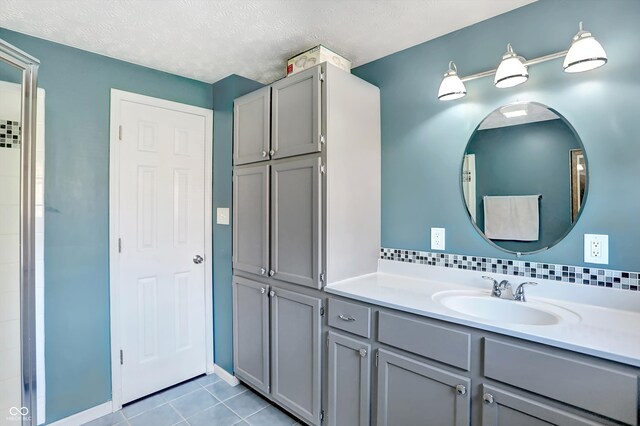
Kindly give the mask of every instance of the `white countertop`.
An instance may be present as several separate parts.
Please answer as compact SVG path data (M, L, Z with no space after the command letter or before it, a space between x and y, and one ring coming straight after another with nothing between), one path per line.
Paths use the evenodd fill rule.
M601 288L584 285L479 272L390 261L380 260L379 272L331 284L325 287L325 292L427 317L446 321L549 345L635 366L640 367L640 292ZM492 276L498 280L507 279L514 284L526 281L535 281L540 285L526 288L527 303L548 303L570 310L579 316L579 321L567 321L552 325L526 325L486 320L452 311L432 298L437 292L453 290L490 290L491 284L482 279L482 275Z

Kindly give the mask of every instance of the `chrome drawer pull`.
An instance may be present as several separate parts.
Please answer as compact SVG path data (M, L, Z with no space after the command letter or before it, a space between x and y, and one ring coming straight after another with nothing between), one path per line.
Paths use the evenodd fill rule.
M351 322L356 321L356 318L347 316L344 316L342 313L341 315L340 313L339 318L344 321Z
M483 395L483 399L486 404L491 404L494 402L494 398L493 395L489 394L490 393L486 393Z

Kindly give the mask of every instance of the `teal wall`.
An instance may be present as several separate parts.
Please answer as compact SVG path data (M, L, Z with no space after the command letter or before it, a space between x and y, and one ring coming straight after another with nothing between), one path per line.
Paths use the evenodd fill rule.
M581 218L570 233L560 244L543 253L522 257L527 260L583 265L583 233L601 233L610 235L609 268L640 271L640 230L638 185L640 181L638 123L640 112L640 57L637 50L640 45L640 0L541 0L535 3L356 68L353 73L380 87L382 115L382 245L388 247L429 251L429 227L447 228L446 252L510 258L514 257L490 245L478 234L469 221L460 193L459 172L465 146L478 123L490 112L502 105L518 101L536 101L547 105L566 117L582 139L589 161L590 182L588 198ZM435 96L449 60L454 60L461 75L468 75L496 67L509 41L519 55L531 58L567 49L581 19L605 47L610 63L594 71L572 75L563 72L561 59L531 67L529 82L510 89L496 89L489 78L466 82L468 96L457 101L441 102Z
M535 241L515 241L497 240L493 242L505 249L517 252L530 252L551 246L566 234L572 225L570 168L570 151L582 148L572 129L560 119L477 131L469 143L466 153L475 154L476 174L476 223L480 229L484 231L484 196L542 195L539 205L539 239Z
M260 83L235 75L233 75L213 84L214 132L214 164L213 197L214 218L216 208L223 207L232 208L232 184L233 100L237 97L262 87ZM214 288L214 325L215 363L229 372L233 372L232 317L232 237L231 226L214 224L213 229L213 246L214 268L213 272Z
M115 88L207 108L212 108L211 85L165 73L16 33L0 28L0 37L41 60L39 86L46 90L45 271L45 330L47 422L51 422L111 400L109 301L108 202L110 88Z

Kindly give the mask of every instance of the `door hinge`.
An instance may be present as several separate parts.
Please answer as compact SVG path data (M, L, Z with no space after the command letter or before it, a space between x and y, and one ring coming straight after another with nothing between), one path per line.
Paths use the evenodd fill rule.
M330 345L329 340L329 337L327 337L326 341L327 349Z
M320 309L320 316L323 317L325 313L325 308L321 306Z
M320 137L320 142L321 144L325 144L326 143L325 136L321 134Z
M324 422L325 416L325 411L323 410L321 410L320 415L320 421L323 422Z
M121 142L123 138L123 126L121 125L119 125L118 130L118 137Z
M375 361L375 365L377 368L379 361L379 351L376 352Z
M320 282L324 283L325 281L325 273L323 273L325 272L321 273L319 279L320 277Z
M322 72L321 71L319 78L320 81L323 82L325 81L325 74Z
M121 348L120 353L120 365L123 365L123 351Z
M118 238L118 253L121 253L122 251L122 243L121 238Z
M320 172L321 174L325 174L326 172L326 166L323 164L321 164L320 168Z

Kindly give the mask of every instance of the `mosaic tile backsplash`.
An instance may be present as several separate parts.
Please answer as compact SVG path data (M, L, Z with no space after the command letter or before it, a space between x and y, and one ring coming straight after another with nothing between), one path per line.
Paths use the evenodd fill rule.
M20 148L20 139L21 127L19 121L5 120L0 119L0 148Z
M639 291L639 273L597 268L582 267L534 262L518 260L510 260L477 256L462 255L387 248L381 248L380 255L381 259L469 270L510 275L531 278L554 280L556 281L635 291Z

